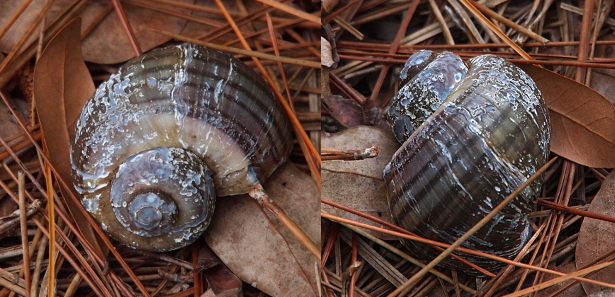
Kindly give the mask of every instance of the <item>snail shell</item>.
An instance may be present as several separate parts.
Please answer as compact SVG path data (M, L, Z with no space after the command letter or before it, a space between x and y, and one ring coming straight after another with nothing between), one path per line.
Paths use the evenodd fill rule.
M99 87L86 104L78 121L71 156L74 185L81 197L83 205L113 238L133 248L155 251L168 251L190 244L205 230L211 220L216 196L223 196L247 193L254 185L270 176L276 168L286 160L291 150L290 124L266 82L249 67L225 53L190 44L180 44L157 49L129 61Z
M390 105L387 118L402 146L395 154L383 173L392 216L398 225L420 236L444 242L452 243L479 221L545 163L549 154L550 126L547 110L540 93L532 79L516 66L494 55L483 55L470 59L466 64L457 56L448 52L437 54L427 51L422 51L409 58L402 71L401 79L406 81ZM531 230L527 217L532 208L533 199L539 194L541 181L535 181L499 214L462 245L467 248L508 258L514 257L528 240ZM434 258L440 253L434 249L412 241L405 241L406 245L419 256L427 260ZM484 268L494 271L502 267L501 263L463 253L463 257ZM450 257L441 266L473 273L478 272Z

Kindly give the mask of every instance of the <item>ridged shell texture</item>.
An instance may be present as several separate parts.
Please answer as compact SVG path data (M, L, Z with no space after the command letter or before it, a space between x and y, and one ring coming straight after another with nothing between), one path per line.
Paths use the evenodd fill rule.
M465 63L457 56L448 52L437 54L427 51L422 51L409 58L401 74L404 84L389 106L388 119L398 140L403 143L383 172L392 216L400 226L420 236L443 242L452 243L479 221L545 163L549 153L550 125L547 110L540 93L532 79L516 66L494 55L484 55L473 58ZM464 247L508 258L514 257L528 240L531 230L527 217L532 208L534 198L539 194L541 181L536 181L522 192L514 201L485 226L464 243ZM406 244L423 259L431 260L440 253L433 248L407 240ZM484 268L495 271L502 267L501 263L476 256L461 254L466 258ZM441 264L445 267L477 273L466 265L450 257Z
M186 190L190 182L200 188L210 174L217 197L245 193L260 181L264 181L288 156L292 146L289 121L262 77L238 60L225 53L190 44L180 44L157 49L129 61L97 89L95 94L86 104L78 122L71 157L75 189L81 194L84 206L114 238L132 247L153 250L166 250L178 248L196 239L203 231L211 217L213 202L203 203L204 196L198 199L195 192ZM211 173L207 173L200 169L182 169L177 172L188 176L179 181L182 196L173 198L179 209L175 228L177 234L146 237L129 232L118 221L111 210L110 191L119 166L132 156L159 147L181 149L173 151L143 156L168 167L173 161L162 161L168 156L180 154L195 154L203 162ZM133 177L133 181L124 184L135 187L139 181L158 189L160 168L150 165L153 177ZM207 221L195 227L195 215L182 216L187 212L181 208L199 208L210 203L212 208L201 210ZM138 201L164 206L166 212L173 208L150 195L141 197ZM186 155L178 164L192 163L194 158ZM142 217L144 227L155 216ZM141 214L153 214L149 209L142 209ZM139 174L140 168L124 171ZM117 208L126 203L113 202ZM143 163L131 162L131 166Z

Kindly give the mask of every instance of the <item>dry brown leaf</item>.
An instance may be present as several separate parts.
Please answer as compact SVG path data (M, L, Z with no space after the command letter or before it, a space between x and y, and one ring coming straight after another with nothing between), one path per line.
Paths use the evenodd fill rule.
M202 272L208 286L217 297L225 294L225 292L232 292L236 293L241 292L242 285L242 281L226 267L213 251L206 244L202 244L199 248L197 267L196 269L203 268Z
M27 139L22 128L17 122L16 118L12 115L8 107L2 102L0 102L0 127L3 127L0 130L0 137L7 142L10 147L12 147L16 144ZM21 100L18 100L13 107L17 112L21 112L20 116L23 121L27 112L27 103ZM4 152L6 151L4 147L0 147L0 153ZM0 171L4 171L1 168Z
M272 296L317 296L317 289L315 281L315 269L317 261L303 248L298 248L292 243L293 239L284 238L284 230L267 216L255 200L245 195L222 197L218 199L212 223L203 236L212 249L231 270L244 281ZM264 186L265 190L310 237L317 243L321 235L312 228L320 228L318 212L319 197L317 188L313 183L311 189L304 188L296 189L294 185L311 183L311 179L308 175L298 172L292 165L286 164L278 169ZM280 185L287 190L274 189ZM280 195L290 199L286 202Z
M311 177L300 171L290 162L286 162L277 169L264 185L267 192L295 223L297 223L302 229L317 246L321 246L320 241L321 237L320 218L320 202L321 192ZM315 291L317 291L317 278L315 272L316 260L305 246L295 239L291 232L278 220L270 212L266 212L273 225L284 238L288 244L298 263Z
M392 222L389 208L383 187L382 171L400 145L392 134L371 126L356 126L330 136L322 135L321 140L323 147L339 149L356 150L378 145L379 153L377 157L358 161L324 161L322 167L322 184L323 198L327 199L381 218L387 221ZM323 204L322 209L329 213L365 223L371 223L371 221L327 205ZM379 233L371 233L383 238L393 238Z
M223 265L219 265L209 270L205 275L207 281L208 287L212 289L216 296L226 295L231 296L238 296L238 293L240 293L242 284L241 280L230 271L227 267Z
M31 25L40 14L42 9L46 4L46 0L33 0L23 12L20 16L6 33L0 40L0 50L6 53L12 50L23 36ZM25 0L19 1L0 1L0 23L3 27L10 20ZM45 17L45 24L52 24L60 15L64 11L70 6L73 0L55 0L51 5ZM37 34L33 34L27 38L26 46L40 36Z
M91 33L87 35L83 41L83 54L86 61L91 62L105 64L112 64L126 61L135 56L127 36L116 13L112 12L101 21ZM124 8L129 21L137 38L142 51L145 52L170 40L170 37L153 32L150 28L171 32L176 34L182 31L187 21L183 19L149 9L129 4L124 2ZM109 2L105 1L90 1L87 7L83 9L80 15L84 18L84 24L89 24L100 12L105 10ZM173 9L189 15L190 10L173 8ZM193 4L195 0L181 0L176 2Z
M75 126L81 112L82 107L95 90L92 79L81 54L80 30L81 24L81 19L77 18L66 25L49 43L43 52L35 68L34 75L34 96L44 138L52 164L66 183L71 186L72 182L69 154L72 139L75 132ZM93 245L97 246L92 229L78 207L69 198L65 200L80 229Z
M208 289L201 297L241 297L243 296L243 292L242 294L241 290L230 290L223 292L219 294L215 294L212 289Z
M588 218L584 218L580 229L575 254L576 258L577 270L585 266L598 257L615 248L613 244L615 241L615 224L610 222ZM589 206L588 211L609 216L615 216L615 205L612 198L615 197L615 173L611 172L604 181L600 189ZM589 278L606 282L615 283L615 267L610 266L593 275L588 277ZM602 287L595 285L583 282L582 284L585 291L588 295L600 289Z
M611 102L595 91L579 83L548 70L531 65L518 65L533 78L541 91L549 109L552 127L551 151L577 163L591 167L602 168L610 168L615 167L615 108Z
M362 106L359 105L352 100L348 98L338 95L330 95L328 102L328 107L329 111L333 117L337 119L341 124L347 127L353 127L358 125L362 125L366 124L366 120L363 118L364 114L364 110Z
M81 20L77 18L66 25L50 42L42 54L35 68L34 81L34 94L42 129L52 162L55 167L65 181L71 181L71 171L69 159L70 144L75 132L75 126L81 112L82 107L95 90L92 79L81 55L80 30Z

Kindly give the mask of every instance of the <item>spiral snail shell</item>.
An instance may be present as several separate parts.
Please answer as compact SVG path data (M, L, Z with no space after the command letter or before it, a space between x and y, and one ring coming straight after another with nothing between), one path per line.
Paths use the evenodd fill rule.
M516 66L494 55L484 55L472 58L466 64L457 56L449 52L437 54L422 50L409 58L402 71L401 78L404 84L389 106L387 118L398 140L403 143L383 172L389 203L393 217L398 225L420 236L444 242L452 243L480 220L542 166L546 161L549 153L550 125L547 109L539 91L532 79ZM467 248L508 258L514 257L528 240L531 230L527 217L532 208L533 199L539 194L541 181L536 181L528 187L499 214L462 245ZM412 241L405 241L406 245L420 257L430 261L439 254L437 250ZM477 256L462 254L465 259L494 272L503 266L501 263ZM450 256L441 266L473 273L478 272Z
M251 69L228 54L203 47L185 43L157 49L129 61L99 87L86 104L78 121L70 158L75 188L82 197L82 203L111 237L133 248L154 251L168 251L188 245L199 237L211 220L216 197L246 193L256 184L270 176L276 168L286 160L291 150L290 125L267 83Z

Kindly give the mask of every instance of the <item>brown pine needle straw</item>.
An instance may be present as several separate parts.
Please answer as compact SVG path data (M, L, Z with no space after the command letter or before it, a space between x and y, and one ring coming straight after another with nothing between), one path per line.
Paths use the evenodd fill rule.
M582 269L568 274L536 285L513 293L502 296L505 297L517 297L521 296L542 290L546 288L562 282L578 276L582 276L590 273L604 268L611 265L615 262L611 261L592 266L588 268Z
M489 27L501 40L512 48L516 52L522 57L527 60L533 60L522 48L511 40L500 28L496 26L487 18L475 7L473 5L469 0L460 0L461 3L478 19Z
M573 214L576 215L595 219L610 222L615 223L615 217L605 215L597 213L592 212L585 210L563 205L547 200L539 199L538 201L538 205L554 210L565 213Z
M80 233L75 226L69 223L68 216L59 209L55 210L55 203L48 203L48 212L49 216L48 220L50 233L48 232L37 223L38 227L42 230L49 239L49 271L56 271L52 268L55 264L55 253L54 248L61 252L67 261L71 262L72 266L83 276L88 276L79 269L80 266L69 256L61 245L56 246L55 234L62 236L61 231L55 223L55 214L57 213L64 221L74 234L75 236L80 237ZM124 269L124 271L130 278L144 296L151 296L144 285L137 277L132 268L127 263L106 234L85 209L78 198L71 191L67 191L68 197L79 209L79 211L85 215L93 229ZM54 201L53 197L54 189L52 179L52 172L57 178L57 182L65 189L71 189L65 181L60 176L58 172L53 166L39 144L34 139L30 133L26 133L26 135L39 153L40 158L44 161L44 170L47 187L46 191L39 187L39 191L46 194L48 201ZM104 265L106 262L89 244L84 238L80 238L79 242L88 246L87 249L91 251L90 255L99 263ZM0 146L3 146L16 161L20 159L7 143L0 136ZM55 282L55 274L50 274L48 281L49 292L55 292ZM22 120L17 116L16 121L24 131L28 131ZM24 171L30 180L36 181L37 180L29 171ZM9 106L7 98L1 90L0 96L5 103ZM110 296L110 294L103 294L99 292L93 284L89 284L99 295ZM77 258L81 258L81 263L87 263L79 253L76 253ZM11 114L17 114L13 109L9 107ZM86 270L92 270L91 265L85 267ZM110 274L112 278L120 279L114 274ZM69 242L68 237L62 240ZM88 275L94 275L93 270Z
M390 294L387 296L390 297L397 296L407 288L415 284L433 268L443 260L449 256L453 251L480 229L500 212L528 186L551 166L556 161L558 157L554 157L544 165L519 187L514 191L505 199L499 204L487 215L474 226L452 244L442 253L409 279L409 280Z
M19 204L20 224L21 234L23 253L23 263L30 263L30 255L28 242L27 223L28 219L27 214L27 207L25 191L25 176L23 172L19 170L18 175L18 192ZM25 286L26 294L25 296L29 297L31 294L30 290L31 282L31 276L30 265L22 265L25 282Z
M421 262L416 259L411 257L404 252L365 231L360 228L345 223L337 222L341 225L362 236L385 248L395 254L399 256L405 260L415 265L420 267L424 267L424 263ZM434 275L453 285L457 284L452 278L436 269L429 271ZM459 284L459 287L463 290L471 294L475 295L477 291L463 284Z
M413 240L424 243L446 247L451 245L440 243L427 239L395 231L384 229L371 225L329 214L325 212L321 212L321 217L337 222L359 227L370 230L402 238ZM503 262L507 264L526 269L562 276L566 275L565 273L545 268L511 260L493 255L461 247L457 247L458 251L491 259ZM572 278L578 281L615 289L615 284L608 283L580 277L576 277Z
M112 0L113 5L118 16L125 33L128 38L134 53L138 56L142 55L143 51L142 51L136 36L129 21L122 4L119 0Z
M487 7L475 1L469 0L472 5L483 13L490 17L523 34L543 44L548 44L549 40L536 33L529 29L519 25L512 21L493 11Z
M295 224L281 208L266 194L261 184L257 184L248 194L257 201L260 205L268 210L281 221L288 230L294 235L296 239L308 249L320 263L320 250L317 246L301 228Z
M258 52L254 51L250 51L222 45L212 43L203 41L196 39L176 34L166 31L159 30L152 28L151 30L157 33L174 38L174 39L184 41L218 50L221 50L237 54L260 58L268 60L291 64L320 69L321 65L320 62L310 61L279 56L272 55Z
M410 232L402 228L379 218L348 207L334 202L323 198L321 198L321 202L334 207L365 218L371 221L384 226L411 236L418 237L417 235ZM490 277L495 277L496 275L484 269L477 265L470 262L462 257L455 254L451 254L451 256L482 273ZM435 248L440 251L444 251L441 246L432 244L431 245ZM431 243L425 242L429 245ZM418 265L422 267L425 265ZM446 244L445 247L449 247Z
M315 23L319 25L321 25L321 21L320 17L305 12L294 8L285 4L272 0L256 0L263 3L267 5L283 11L290 14L306 20Z

